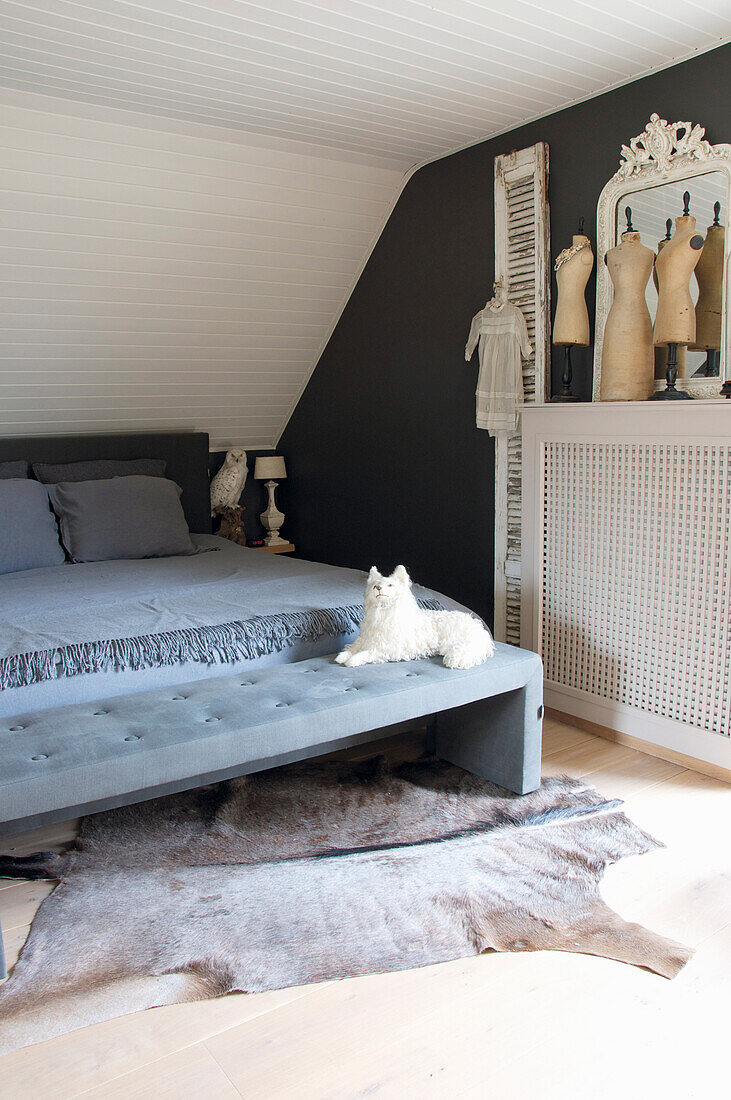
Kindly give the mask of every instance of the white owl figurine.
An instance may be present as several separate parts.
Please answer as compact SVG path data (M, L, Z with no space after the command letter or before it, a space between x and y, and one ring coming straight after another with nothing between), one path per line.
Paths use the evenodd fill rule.
M247 458L245 450L238 448L232 448L227 453L223 464L221 468L212 480L210 490L211 513L215 515L216 509L223 507L235 507L238 503L248 475Z

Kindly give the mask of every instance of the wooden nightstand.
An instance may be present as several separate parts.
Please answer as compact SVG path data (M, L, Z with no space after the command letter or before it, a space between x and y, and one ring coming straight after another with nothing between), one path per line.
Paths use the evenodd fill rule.
M295 552L295 545L291 543L284 543L271 546L265 545L253 548L255 549L275 554L290 553Z

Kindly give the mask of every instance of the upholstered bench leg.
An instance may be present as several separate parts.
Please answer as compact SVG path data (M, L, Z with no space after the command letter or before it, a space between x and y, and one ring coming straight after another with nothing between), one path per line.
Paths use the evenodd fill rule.
M437 725L437 715L432 715L428 720L426 725L425 752L430 755L436 755Z
M443 759L462 767L518 794L527 793L540 787L542 724L542 675L540 670L524 688L485 699L443 712L436 717L436 753Z

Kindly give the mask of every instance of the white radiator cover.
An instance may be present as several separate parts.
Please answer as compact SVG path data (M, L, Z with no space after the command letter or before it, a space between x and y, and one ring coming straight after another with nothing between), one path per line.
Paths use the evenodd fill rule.
M542 653L548 703L556 708L720 766L731 765L731 405L718 401L675 404L617 403L524 409L523 423L524 529L522 643Z

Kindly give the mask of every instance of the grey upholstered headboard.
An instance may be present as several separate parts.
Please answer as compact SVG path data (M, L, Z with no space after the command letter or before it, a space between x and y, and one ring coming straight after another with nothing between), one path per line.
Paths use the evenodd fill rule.
M172 432L73 435L0 438L0 461L23 459L30 463L37 462L56 463L103 459L161 458L167 462L167 476L183 488L182 502L189 528L196 533L211 533L208 463L209 437L205 432Z

